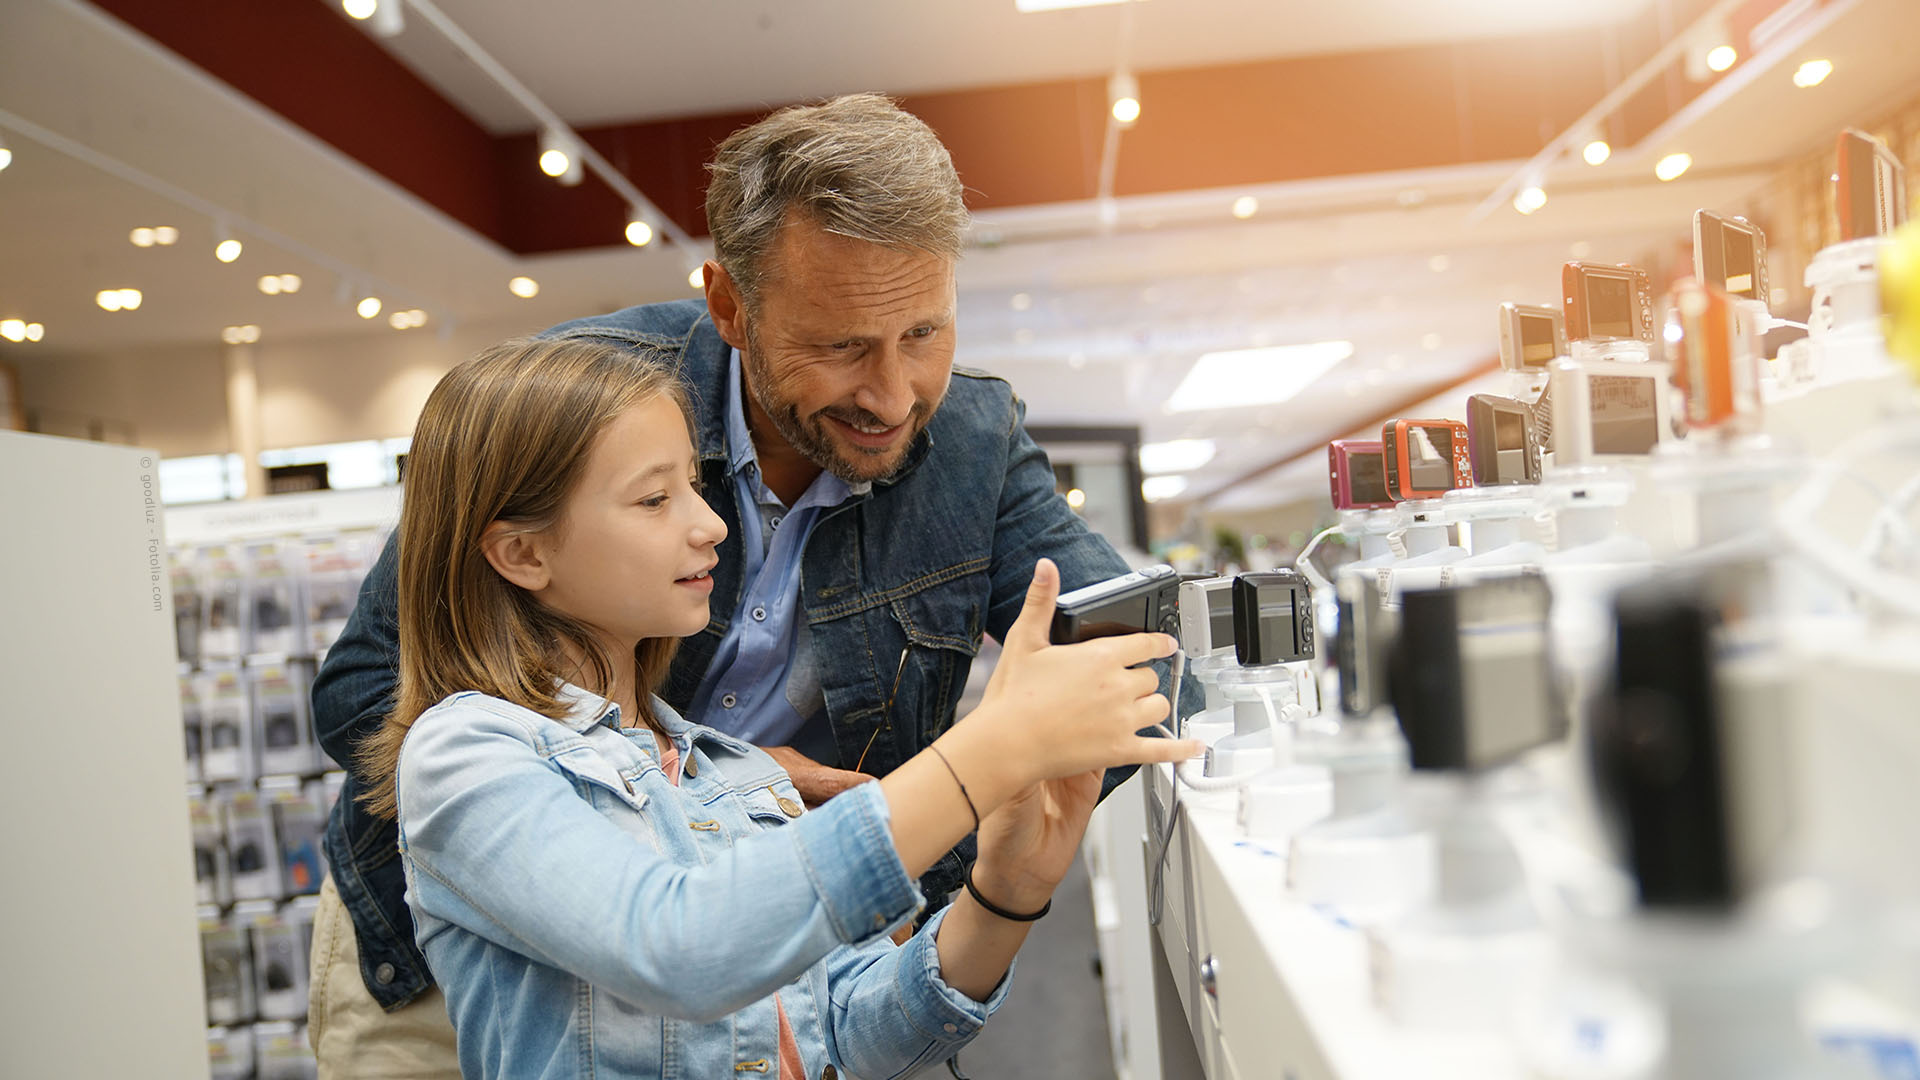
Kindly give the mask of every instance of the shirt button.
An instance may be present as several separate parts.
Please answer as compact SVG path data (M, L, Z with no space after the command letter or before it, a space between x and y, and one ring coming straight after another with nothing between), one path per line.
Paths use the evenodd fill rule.
M395 977L396 971L392 964L383 962L376 969L374 974L376 982L383 986L391 983Z
M782 516L776 515L770 519L770 526L774 529L778 529L784 520Z
M722 695L721 702L723 708L730 709L734 708L738 702L735 693L729 692Z
M757 606L752 609L751 614L756 621L764 621L767 615L766 607L761 606Z

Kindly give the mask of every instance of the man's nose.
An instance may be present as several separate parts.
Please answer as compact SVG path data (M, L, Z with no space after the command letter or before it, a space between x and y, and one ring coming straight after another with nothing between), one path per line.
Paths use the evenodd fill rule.
M854 397L854 403L890 426L902 425L911 415L916 397L909 375L906 359L896 347L888 346L874 351L866 367L862 383Z

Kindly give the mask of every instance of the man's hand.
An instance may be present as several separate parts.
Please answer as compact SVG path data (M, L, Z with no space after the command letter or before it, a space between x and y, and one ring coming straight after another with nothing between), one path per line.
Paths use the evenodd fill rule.
M824 766L788 746L773 746L761 748L787 771L807 808L812 809L850 788L877 779L869 774Z

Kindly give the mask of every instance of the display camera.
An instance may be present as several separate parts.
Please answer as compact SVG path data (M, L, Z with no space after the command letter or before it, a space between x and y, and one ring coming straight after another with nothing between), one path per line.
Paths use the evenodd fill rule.
M1840 238L1844 241L1889 234L1907 220L1904 166L1887 146L1872 136L1849 128L1839 136L1835 179Z
M1616 642L1613 680L1593 718L1591 760L1599 799L1610 811L1643 905L1655 908L1725 908L1735 901L1735 860L1731 834L1711 636L1717 620L1713 609L1690 591L1665 583L1625 589L1616 600Z
M1563 312L1549 307L1517 304L1508 302L1500 304L1500 354L1503 367L1511 372L1544 374L1553 360L1568 354L1566 324Z
M1058 598L1050 630L1050 640L1058 645L1100 637L1145 632L1159 632L1177 636L1181 630L1178 614L1180 576L1171 566L1159 564L1065 593Z
M1484 486L1537 483L1541 473L1539 451L1532 407L1515 399L1493 395L1475 394L1468 399L1468 438L1474 486Z
M1235 645L1233 588L1233 579L1228 576L1181 581L1178 594L1179 634L1182 647L1189 656L1197 658L1231 651Z
M1528 750L1565 736L1567 727L1553 683L1548 641L1549 591L1538 575L1519 575L1453 588L1409 591L1402 595L1398 631L1390 653L1389 676L1392 703L1408 742L1411 766L1423 770L1481 770L1500 765Z
M1692 430L1712 429L1757 418L1760 408L1760 361L1750 328L1730 296L1711 284L1685 280L1676 284L1674 297L1678 334L1674 336L1674 382L1684 395L1686 424Z
M1335 645L1335 663L1338 670L1341 708L1345 716L1363 719L1388 703L1385 650L1391 639L1392 614L1383 608L1381 591L1376 578L1371 574L1350 573L1341 575L1336 586L1338 617Z
M1450 420L1390 420L1383 428L1381 440L1387 491L1396 500L1437 498L1449 490L1474 486L1466 425Z
M1307 580L1295 570L1244 573L1233 580L1232 610L1236 656L1243 668L1312 659L1315 648L1311 590Z
M1396 501L1387 489L1381 442L1372 440L1335 440L1328 447L1331 499L1336 510L1390 508Z
M1765 236L1760 228L1742 217L1727 217L1702 209L1694 215L1694 270L1698 280L1720 289L1731 296L1768 303L1771 294L1768 279Z
M1598 342L1635 339L1651 346L1654 339L1652 291L1647 271L1625 264L1613 265L1574 261L1565 264L1563 271L1563 303L1567 337L1572 341Z
M1652 453L1657 445L1672 438L1668 366L1661 362L1588 361L1558 363L1551 374L1552 442L1556 465L1574 465L1643 456Z

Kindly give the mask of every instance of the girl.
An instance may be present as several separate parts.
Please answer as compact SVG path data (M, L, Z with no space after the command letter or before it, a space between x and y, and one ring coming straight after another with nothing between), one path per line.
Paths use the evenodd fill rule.
M696 489L697 466L682 392L668 364L599 342L521 341L500 345L450 371L426 402L411 449L399 544L400 685L394 711L364 751L376 811L397 815L417 939L445 993L466 1077L682 1076L893 1077L948 1057L975 1035L1002 998L1013 954L1072 860L1107 766L1190 757L1192 744L1136 736L1169 712L1152 670L1132 666L1172 653L1172 639L1154 633L1055 648L1046 643L1058 573L1043 559L980 707L905 765L806 814L786 774L761 750L680 717L652 693L678 638L706 627L714 550L726 531ZM899 947L887 936L920 910L915 877L975 828L980 852L963 895Z

